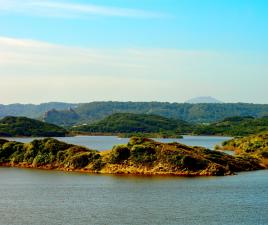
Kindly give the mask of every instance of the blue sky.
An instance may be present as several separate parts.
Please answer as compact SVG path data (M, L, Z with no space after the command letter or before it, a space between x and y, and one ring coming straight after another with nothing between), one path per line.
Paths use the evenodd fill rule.
M268 2L264 0L103 0L0 0L0 65L1 89L0 103L27 102L37 103L47 101L87 102L97 100L167 101L174 102L182 102L192 97L202 95L210 95L227 102L245 102L268 103L266 87L268 80L268 29L266 24L268 20Z

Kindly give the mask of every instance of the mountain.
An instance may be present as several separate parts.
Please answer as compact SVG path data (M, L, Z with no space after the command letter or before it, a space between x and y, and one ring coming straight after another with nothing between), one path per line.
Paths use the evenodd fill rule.
M0 136L9 137L21 136L25 136L30 137L30 136L37 137L56 137L65 136L68 132L64 129L55 125L24 117L13 117L9 116L11 117L6 117L0 120Z
M85 124L90 124L103 119L106 117L115 113L125 113L148 114L160 115L161 116L172 119L178 119L193 123L209 123L216 122L228 117L239 116L247 116L260 117L268 115L268 105L240 103L222 103L198 104L178 103L156 102L92 102L90 103L78 104L71 112L69 109L65 110L56 110L52 113L47 113L43 118L45 122L54 123L58 125L64 125L69 126Z
M78 104L67 103L57 102L51 102L47 103L43 103L38 105L30 104L16 104L4 105L0 104L0 118L2 118L6 116L22 116L30 118L38 118L43 116L45 112L46 112L53 109L58 110L67 110L70 108L75 108Z
M264 131L268 131L268 117L256 118L249 116L245 116L247 117L233 117L227 118L221 121L207 125L203 125L197 126L197 127L194 132L195 134L202 135L215 135L236 136L244 136L252 134L256 134Z
M84 125L75 127L74 130L82 132L103 133L162 133L166 133L179 134L187 132L192 129L190 124L184 121L175 119L169 119L158 115L144 114L122 113L116 113L98 122L94 123L90 125Z
M186 103L193 104L209 103L223 103L223 102L212 97L208 96L200 96L202 97L198 97L190 99L187 101L186 102Z

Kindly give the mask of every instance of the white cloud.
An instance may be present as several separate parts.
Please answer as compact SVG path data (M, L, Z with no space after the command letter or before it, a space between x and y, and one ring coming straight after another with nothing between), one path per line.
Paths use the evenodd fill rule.
M67 1L32 0L0 0L0 11L8 13L22 13L40 16L65 17L90 16L94 15L101 16L127 17L142 18L154 18L163 17L164 14L156 12L152 12L138 9L134 9L115 7L103 6L88 4L80 4Z

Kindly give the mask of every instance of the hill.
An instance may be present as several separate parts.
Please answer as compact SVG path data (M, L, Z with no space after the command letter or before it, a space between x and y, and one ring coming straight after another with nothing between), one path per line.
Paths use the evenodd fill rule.
M55 137L64 136L68 133L67 132L64 128L59 127L55 125L24 117L13 117L9 116L11 117L6 117L0 120L0 136L9 137L21 136L46 137Z
M165 144L142 138L132 138L127 145L120 145L116 146L110 151L104 152L100 152L88 149L78 146L64 143L54 139L48 138L47 139L37 140L25 144L17 142L12 142L4 140L0 140L0 166L36 168L47 169L54 169L68 171L75 171L95 173L126 174L163 175L192 176L218 176L234 174L235 172L262 169L263 167L259 165L259 160L252 157L236 157L218 151L214 151L199 147L191 147L177 143Z
M215 135L236 136L244 136L252 134L256 134L264 131L268 131L268 117L256 118L248 116L246 117L233 117L227 118L219 122L213 123L209 125L202 125L197 127L194 131L195 134L202 135Z
M192 126L188 123L184 121L180 120L170 119L157 115L138 114L128 113L116 113L100 121L89 125L78 126L73 129L80 132L101 133L118 133L131 134L135 133L152 134L176 135L188 132L192 129Z
M47 103L44 103L36 105L32 104L12 104L6 105L0 104L0 118L2 118L8 116L16 116L32 118L38 118L43 116L45 112L46 112L53 109L58 110L67 110L70 108L74 108L78 105L76 104L69 103L55 102L51 102Z
M210 123L222 120L227 117L240 116L245 116L262 117L268 115L268 105L238 103L223 104L198 104L176 103L154 102L94 102L90 103L80 104L73 110L75 113L75 118L73 112L71 113L67 110L57 110L57 113L48 113L44 118L44 122L54 123L58 125L65 124L69 126L95 122L115 113L125 113L148 114L160 115L167 118L178 119L193 123Z
M198 97L190 99L187 101L186 102L186 103L193 104L207 103L211 104L212 103L223 103L223 102L219 100L209 96L200 96L202 97Z

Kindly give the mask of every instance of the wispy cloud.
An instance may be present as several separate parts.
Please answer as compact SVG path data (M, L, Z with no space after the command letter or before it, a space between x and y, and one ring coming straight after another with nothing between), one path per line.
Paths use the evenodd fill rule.
M0 11L8 13L20 13L33 15L44 16L62 17L93 16L125 17L142 18L156 18L163 17L164 14L157 12L153 12L140 9L136 9L115 7L97 5L89 4L80 4L67 1L32 0L0 0Z
M183 51L172 49L92 49L58 45L40 41L5 37L0 37L0 87L1 93L0 102L9 102L24 101L35 102L56 100L71 101L114 100L147 100L180 101L190 96L207 95L216 95L220 97L219 92L223 96L228 92L232 93L239 89L237 96L246 96L250 85L260 86L259 91L266 90L264 86L268 82L263 82L267 77L268 71L267 56L263 56L260 60L252 55L227 54L205 51ZM241 74L243 74L243 88L241 84Z

